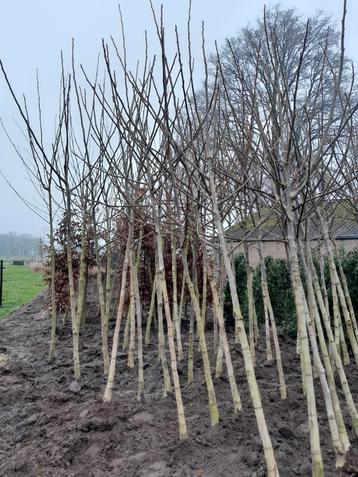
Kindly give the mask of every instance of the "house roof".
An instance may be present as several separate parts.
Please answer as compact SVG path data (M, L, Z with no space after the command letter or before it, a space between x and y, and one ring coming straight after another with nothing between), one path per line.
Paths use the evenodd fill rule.
M226 237L229 241L239 242L244 240L249 241L256 241L260 240L267 241L281 241L285 239L282 222L274 212L269 214L269 208L263 208L259 213L255 213L241 222L227 229L225 233ZM330 218L330 229L332 234L336 240L358 240L358 221L352 211L341 202L339 203L333 203L328 206L326 212L328 218ZM322 238L321 230L318 224L313 220L311 220L307 234L310 240L317 240ZM266 216L268 218L260 225L259 225Z
M354 222L350 223L346 222L347 223L341 223L334 232L335 232L336 239L340 240L357 239L358 239L358 223L354 223Z

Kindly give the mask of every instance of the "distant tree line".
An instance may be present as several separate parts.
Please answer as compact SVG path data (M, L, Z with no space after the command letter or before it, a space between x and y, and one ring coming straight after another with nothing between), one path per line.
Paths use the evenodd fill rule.
M15 232L9 232L7 233L0 233L0 257L3 258L15 257L28 258L37 258L41 255L42 243L41 239L30 234L19 234Z

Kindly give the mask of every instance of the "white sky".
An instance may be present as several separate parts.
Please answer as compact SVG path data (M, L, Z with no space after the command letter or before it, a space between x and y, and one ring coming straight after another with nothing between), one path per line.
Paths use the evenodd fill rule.
M109 39L110 35L120 38L118 4L117 0L12 0L2 2L0 22L0 56L17 93L26 95L31 102L36 91L36 69L39 73L44 114L47 130L51 131L57 104L61 49L69 57L71 41L75 37L77 58L89 72L94 70L102 38ZM278 2L259 0L192 0L192 22L193 56L201 56L201 21L205 22L207 50L213 52L215 39L222 45L225 38L235 35L244 26L255 21L262 13L265 3L268 7ZM155 52L154 28L148 0L122 0L121 5L124 18L128 57L134 62L142 59L144 31L148 31L151 49ZM21 201L0 177L0 233L9 231L24 232L40 235L46 234L46 227ZM4 133L0 130L0 169L23 196L30 201L34 200L35 194L15 153L10 146ZM320 9L329 14L339 25L343 0L283 0L279 3L284 8L295 8L305 17ZM178 24L179 32L185 36L188 4L186 0L162 0L166 21L168 42L173 41L174 24ZM25 143L21 133L15 123L19 118L3 81L0 77L0 116L15 142L23 147ZM348 13L346 29L346 54L358 65L358 0L348 0ZM155 7L159 7L160 1L153 1Z

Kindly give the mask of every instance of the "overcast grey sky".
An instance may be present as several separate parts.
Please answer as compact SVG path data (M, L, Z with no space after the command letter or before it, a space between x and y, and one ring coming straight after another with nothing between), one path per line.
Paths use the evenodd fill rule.
M47 130L51 130L58 97L60 50L69 56L71 39L75 38L78 61L89 71L95 66L102 38L108 39L112 35L119 38L118 0L12 0L2 2L0 22L0 56L17 93L24 94L31 99L36 91L36 70L39 69L43 107ZM235 35L244 26L255 21L262 13L264 5L270 6L279 2L268 0L192 0L192 31L194 56L200 56L200 40L201 22L205 21L207 49L212 51L215 39L221 45L225 38ZM144 30L149 32L151 48L155 48L153 23L148 0L122 0L121 4L124 18L128 57L136 61L142 58ZM26 208L0 176L0 233L9 231L26 232L43 236L47 229L38 217ZM0 169L23 196L30 201L34 200L35 194L15 153L10 146L4 133L0 130ZM305 16L313 14L316 10L323 10L339 24L342 10L342 0L281 0L281 7L296 7L299 13ZM24 147L23 136L14 121L19 118L1 77L0 82L0 116L17 144ZM187 19L187 0L163 0L154 2L155 6L164 5L168 38L176 23L184 35ZM348 13L346 35L346 54L358 65L358 0L348 0Z

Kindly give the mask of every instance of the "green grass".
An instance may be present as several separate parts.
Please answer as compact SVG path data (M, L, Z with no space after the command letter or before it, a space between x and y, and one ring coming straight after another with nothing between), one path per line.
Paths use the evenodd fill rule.
M8 262L4 262L4 267L3 300L3 305L0 309L0 319L31 300L45 287L42 273L33 271L29 268L25 266L15 266Z

